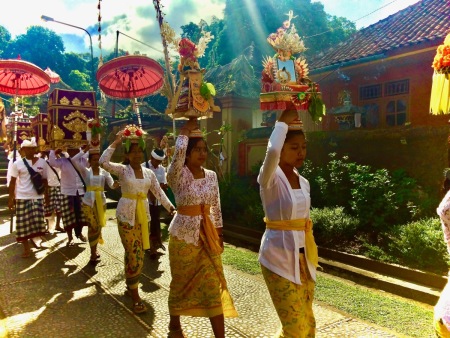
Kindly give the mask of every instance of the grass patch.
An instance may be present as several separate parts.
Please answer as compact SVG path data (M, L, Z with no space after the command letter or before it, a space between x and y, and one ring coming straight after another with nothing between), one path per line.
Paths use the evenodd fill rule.
M225 244L224 248L224 252L222 255L222 260L224 265L228 265L233 267L238 270L245 272L252 275L256 275L261 273L261 269L259 263L257 259L257 254L248 250L244 249L238 249L231 245Z
M434 336L433 323L433 312L432 308L421 304L374 290L351 284L343 280L320 273L319 272L315 292L315 300L322 302L348 314L355 317L412 337L427 337ZM257 257L257 253L244 249L237 248L226 244L224 252L222 256L223 264L231 266L236 269L254 275L261 273Z

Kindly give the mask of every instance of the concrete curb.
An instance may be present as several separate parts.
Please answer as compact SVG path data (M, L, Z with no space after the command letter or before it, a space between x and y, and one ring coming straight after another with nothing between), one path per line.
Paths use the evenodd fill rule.
M319 261L321 268L324 272L352 280L356 283L388 292L396 295L414 300L434 306L439 298L440 292L447 283L447 277L426 272L407 268L397 265L380 262L361 256L354 255L319 247ZM225 223L224 230L226 241L232 244L246 247L254 251L258 251L263 231L245 228L227 223Z

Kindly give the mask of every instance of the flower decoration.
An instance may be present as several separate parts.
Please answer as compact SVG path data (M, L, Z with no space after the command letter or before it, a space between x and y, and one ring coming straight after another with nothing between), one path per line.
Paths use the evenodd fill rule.
M131 125L127 125L123 131L124 132L121 132L125 140L124 140L123 144L127 152L129 152L130 147L132 143L137 143L142 150L145 150L146 146L145 140L144 137L147 133L140 128L139 126L132 124Z
M448 34L444 41L443 45L438 46L436 54L433 61L432 67L434 68L435 72L440 73L446 74L450 72L450 34Z
M306 50L305 46L303 41L298 34L294 24L290 22L297 17L293 15L293 10L290 10L288 14L288 20L284 21L282 27L278 28L276 33L270 34L267 40L270 45L277 51L283 50L284 51L288 51L292 54L300 53Z
M89 131L92 133L92 137L95 137L96 135L100 135L103 131L100 121L95 119L90 119L92 120L88 120L87 126Z

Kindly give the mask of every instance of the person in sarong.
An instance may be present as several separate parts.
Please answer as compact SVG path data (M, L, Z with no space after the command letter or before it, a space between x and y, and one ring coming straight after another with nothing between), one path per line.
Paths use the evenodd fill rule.
M283 111L270 137L265 158L259 173L258 180L262 202L265 214L266 230L262 239L259 254L259 260L264 278L274 305L282 325L275 337L299 338L306 337L314 337L316 325L312 307L318 261L317 249L312 232L312 223L310 219L310 186L308 181L298 173L297 168L303 164L306 154L306 141L304 133L301 129L290 130L290 125L295 125L298 117L297 111L293 107Z
M65 232L61 227L61 197L60 182L61 172L59 168L53 168L48 161L49 152L44 150L41 154L43 159L46 160L46 167L45 167L47 175L49 200L44 207L44 212L48 227L48 231L51 235L54 231Z
M9 186L9 193L8 206L11 211L15 209L16 215L16 238L17 242L22 243L24 251L21 257L26 258L31 256L30 244L28 240L44 235L46 228L44 217L44 194L38 194L32 182L30 174L26 164L36 172L42 175L44 184L47 185L47 178L45 170L46 162L41 158L35 157L37 146L35 139L24 140L21 146L21 150L23 158L14 162L11 167L11 178ZM47 191L45 197L48 199Z
M87 146L72 158L73 163L82 176L86 184L86 192L82 199L82 211L89 223L88 232L88 239L91 253L90 258L90 264L97 264L100 260L100 255L97 250L98 243L103 244L102 229L106 224L106 196L104 192L105 182L112 189L119 187L119 183L114 181L110 173L100 167L99 162L100 154L98 149L89 149L89 146ZM88 150L88 162L90 167L86 169L83 157Z
M67 149L68 158L59 150L50 150L49 157L49 163L52 167L59 168L61 171L61 204L61 215L65 230L69 239L65 245L69 247L75 245L72 232L74 232L76 237L82 242L88 241L82 233L83 227L89 225L81 210L81 200L85 192L85 183L78 170L75 168L71 158L79 153L79 148L71 147ZM87 160L84 157L84 160L87 164ZM58 158L56 157L60 154L62 155Z
M173 191L177 207L177 213L169 226L169 258L171 270L171 280L168 300L170 317L168 337L185 337L181 327L180 316L209 317L215 337L225 337L224 317L236 317L237 313L227 287L222 265L221 254L223 250L222 218L218 182L216 173L203 167L207 157L208 149L195 120L191 119L183 127L176 141L175 152L168 170L167 177L168 183Z
M437 337L450 337L450 281L444 288L434 309L434 324L435 332ZM445 195L437 209L437 213L440 218L445 242L447 246L448 253L450 254L450 170L446 172L446 176L443 187L443 191Z
M161 203L151 194L149 194L149 206L151 218L150 225L150 257L155 258L157 257L158 249L166 250L166 249L162 242L161 228L160 215ZM164 151L161 149L153 149L151 153L151 159L147 161L144 165L145 166L153 171L158 180L162 188L166 193L167 187L166 170L161 164L165 157Z
M118 203L116 213L120 238L125 251L125 269L127 292L133 299L133 311L138 314L148 310L138 294L139 279L144 263L145 250L150 249L149 236L149 226L150 216L147 195L149 191L156 197L169 212L173 212L175 209L166 196L153 172L141 165L143 161L145 142L142 136L144 132L137 126L129 125L117 135L116 139L103 153L99 161L103 168L118 177L122 195ZM116 148L124 140L125 159L122 164L110 162L110 160Z

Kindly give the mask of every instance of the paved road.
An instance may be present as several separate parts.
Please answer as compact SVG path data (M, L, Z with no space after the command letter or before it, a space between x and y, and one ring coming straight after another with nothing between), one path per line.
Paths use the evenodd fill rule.
M131 300L124 294L123 251L114 221L109 221L104 229L105 245L99 246L102 261L95 267L88 264L89 254L88 245L79 243L76 247L65 248L66 234L47 236L49 249L33 249L35 258L21 259L22 246L15 243L15 236L9 234L9 221L0 219L0 309L3 315L0 322L0 337L117 337L166 337L169 317L167 303L170 274L167 254L160 256L158 260L152 260L147 257L141 281L141 295L150 310L146 314L135 316L131 310ZM279 322L264 283L262 276L253 276L225 266L226 277L239 314L238 318L226 320L226 337L271 337L278 328ZM317 337L397 337L401 336L382 328L360 321L323 304L315 303L314 308L317 321ZM208 318L182 317L182 324L188 337L213 337Z

